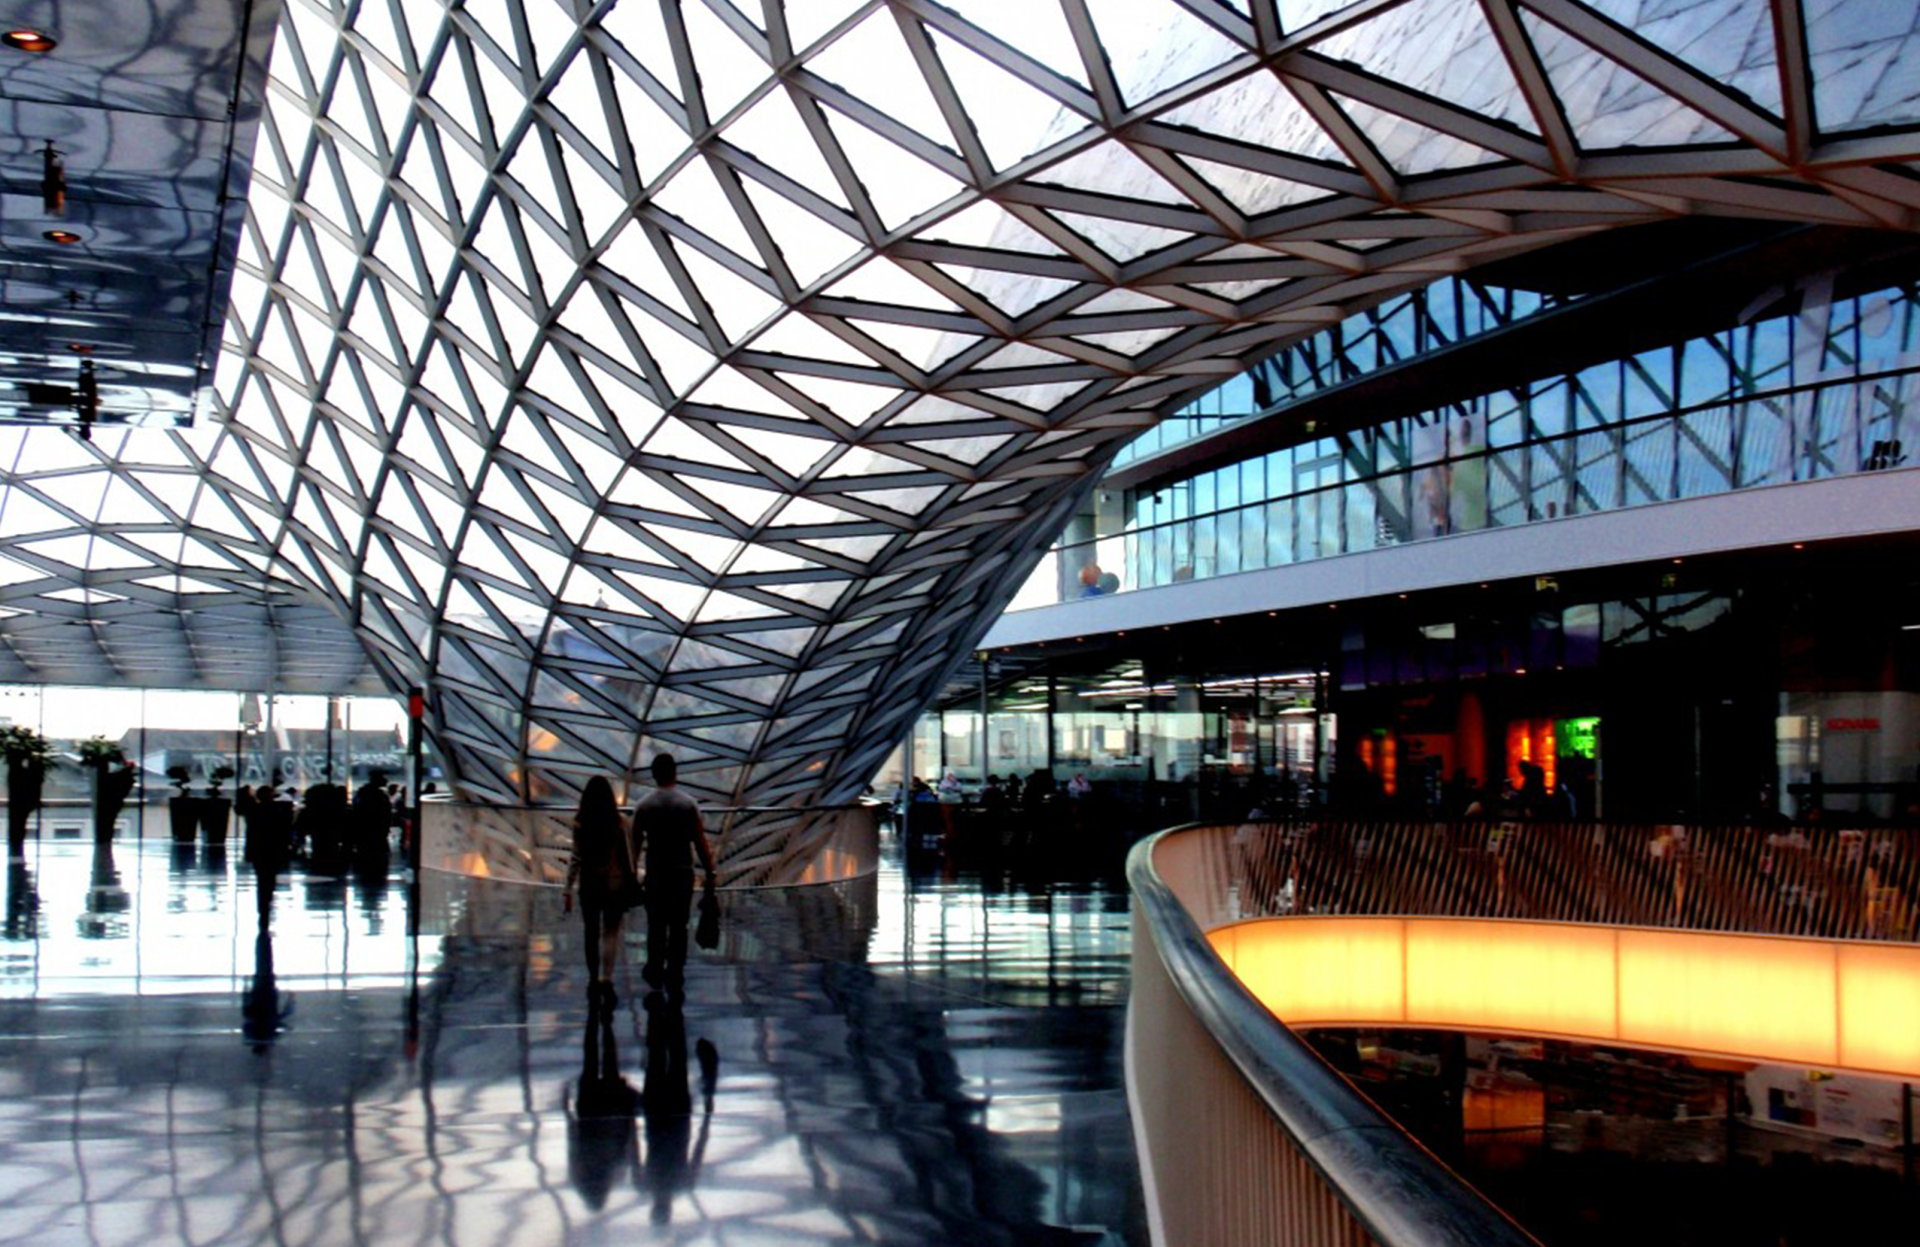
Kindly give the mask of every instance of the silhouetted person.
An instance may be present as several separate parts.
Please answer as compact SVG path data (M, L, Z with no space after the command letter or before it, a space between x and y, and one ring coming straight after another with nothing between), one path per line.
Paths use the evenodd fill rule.
M718 1055L713 1045L703 1037L695 1047L700 1070L703 1108L698 1142L694 1142L684 1014L678 999L651 991L644 1000L647 1013L647 1061L642 1093L647 1150L644 1173L654 1200L650 1215L654 1224L670 1223L674 1194L692 1189L707 1147L717 1079Z
M259 800L252 785L245 784L238 786L235 793L233 811L239 821L244 836L250 837L252 833L251 822L259 807Z
M989 774L981 794L981 805L987 813L997 819L1003 817L1008 813L1010 805L1007 793L997 774Z
M393 814L393 802L387 790L385 773L376 771L370 776L369 781L356 792L352 806L353 850L356 855L376 852L385 853Z
M1529 819L1541 818L1553 812L1551 807L1543 768L1531 762L1523 761L1517 764L1523 781L1516 799L1523 816Z
M256 971L243 1002L243 1034L257 1053L263 1053L276 1038L285 1032L293 1006L291 997L279 991L274 970L271 933L263 926L256 939Z
M612 1006L614 995L611 979L620 948L624 916L635 878L635 856L627 825L615 801L609 780L596 775L585 784L574 822L574 842L565 891L566 909L571 912L577 887L584 927L583 940L591 1000Z
M305 804L299 815L299 835L306 845L310 861L329 868L343 856L344 839L350 819L345 790L340 784L324 783L308 789Z
M603 1208L615 1180L624 1169L639 1186L639 1160L635 1121L640 1096L621 1074L612 1024L612 1009L596 1002L589 1010L583 1045L583 1061L568 1127L568 1166L570 1179L590 1209Z
M697 801L677 787L677 763L671 754L657 754L650 767L657 788L635 806L633 825L635 848L644 852L648 936L647 959L642 976L650 986L666 985L677 991L683 978L693 891L693 858L697 852L708 891L714 887L715 864Z
M291 855L291 833L290 818L279 813L279 804L271 800L255 800L252 816L245 823L245 858L255 872L258 927L263 933L269 928L273 898L280 876L287 870Z
M1022 794L1022 809L1030 816L1038 816L1046 804L1054 796L1054 783L1050 772L1042 769L1036 769L1030 773L1025 782Z

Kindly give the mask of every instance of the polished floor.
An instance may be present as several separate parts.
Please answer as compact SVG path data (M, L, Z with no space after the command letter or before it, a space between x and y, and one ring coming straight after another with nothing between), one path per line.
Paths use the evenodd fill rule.
M1144 1244L1143 1215L1120 1069L1128 954L1127 906L1112 848L1020 859L1032 877L930 851L891 851L879 877L853 884L729 898L721 947L693 954L682 1004L647 992L630 962L610 1014L590 1009L578 926L554 892L426 874L416 892L397 872L330 877L293 872L276 894L270 939L257 938L255 879L238 854L175 849L154 822L100 853L89 840L40 839L8 874L0 957L0 1242L33 1244L710 1243Z

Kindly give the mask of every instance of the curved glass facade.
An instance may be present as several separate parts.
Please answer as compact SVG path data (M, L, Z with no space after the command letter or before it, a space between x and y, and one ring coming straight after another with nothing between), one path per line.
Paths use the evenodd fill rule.
M1088 597L1082 574L1088 565L1116 575L1113 591L1153 587L1371 550L1418 540L1750 488L1914 465L1920 441L1913 405L1920 399L1920 308L1910 287L1896 286L1779 315L1346 433L1312 439L1175 483L1128 492L1123 530L1052 549L1015 602L1017 608Z

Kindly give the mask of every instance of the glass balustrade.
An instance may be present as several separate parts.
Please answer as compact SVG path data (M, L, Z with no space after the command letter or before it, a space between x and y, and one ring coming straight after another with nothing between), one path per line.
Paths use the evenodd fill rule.
M1920 446L1920 367L1796 387L1504 442L1499 419L1454 414L1443 425L1418 426L1438 450L1402 455L1392 468L1353 479L1354 454L1314 468L1303 456L1310 448L1293 447L1294 478L1310 484L1280 495L1057 546L1046 554L1012 605L1018 609L1305 562L1428 539L1766 486L1911 465ZM1484 445L1472 432L1476 425L1496 443ZM1525 423L1536 430L1543 424L1535 410Z

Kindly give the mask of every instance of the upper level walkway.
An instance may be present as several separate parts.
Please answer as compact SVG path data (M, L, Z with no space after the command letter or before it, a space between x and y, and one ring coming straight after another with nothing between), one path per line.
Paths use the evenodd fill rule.
M1920 529L1920 468L1906 467L1689 497L1611 510L1560 516L1336 553L1302 562L1287 562L1007 612L989 630L979 647L986 650L1265 611L1276 611L1479 583L1816 542L1897 534Z

